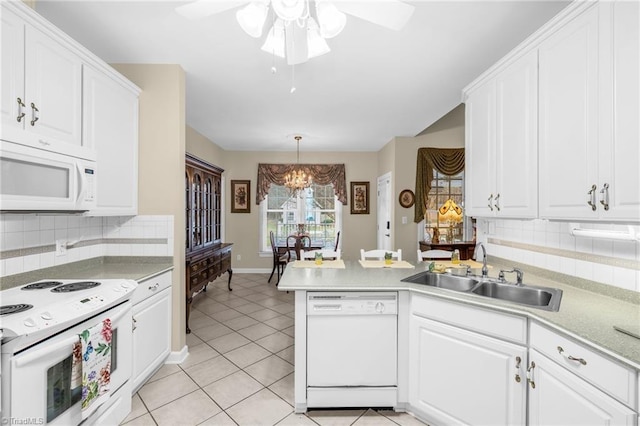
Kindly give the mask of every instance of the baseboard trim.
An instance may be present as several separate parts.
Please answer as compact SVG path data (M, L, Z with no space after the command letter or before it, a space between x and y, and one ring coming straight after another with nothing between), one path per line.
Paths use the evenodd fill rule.
M179 351L172 351L165 362L165 364L180 364L185 361L189 354L187 345L186 345Z

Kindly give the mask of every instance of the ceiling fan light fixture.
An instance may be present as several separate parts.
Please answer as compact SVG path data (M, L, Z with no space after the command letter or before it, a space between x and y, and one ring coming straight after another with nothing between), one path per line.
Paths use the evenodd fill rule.
M310 18L308 21L307 34L308 54L308 58L310 59L330 52L330 48L325 40L320 34L320 30L318 25L314 18Z
M285 21L294 21L299 19L304 18L305 10L308 0L272 0L271 4L277 16Z
M285 58L285 35L284 24L282 20L278 18L267 34L267 37L264 44L262 45L261 50L282 58Z
M338 10L334 4L325 2L318 2L316 4L316 11L319 23L320 31L321 36L325 38L333 38L342 32L346 24L346 15L342 12Z
M236 12L236 19L242 29L249 35L255 38L259 38L262 36L262 32L268 12L267 3L261 2L252 2Z

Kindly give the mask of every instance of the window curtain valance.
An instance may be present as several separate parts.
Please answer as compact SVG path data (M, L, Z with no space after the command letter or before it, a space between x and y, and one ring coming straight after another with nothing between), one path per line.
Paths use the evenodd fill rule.
M417 223L424 219L424 214L426 210L427 200L431 187L431 183L434 177L433 170L436 169L441 173L449 176L457 174L464 170L465 160L465 152L464 148L453 149L433 148L419 148L417 156L416 181L415 188L415 205L414 222Z
M284 185L285 181L285 176L292 171L301 169L306 173L311 175L313 182L322 185L333 184L335 194L343 205L347 205L347 195L345 171L345 164L264 164L260 163L258 167L256 202L259 205L268 193L271 184Z

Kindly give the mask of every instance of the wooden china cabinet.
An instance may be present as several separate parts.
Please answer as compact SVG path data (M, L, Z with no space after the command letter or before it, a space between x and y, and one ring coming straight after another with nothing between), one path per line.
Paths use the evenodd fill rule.
M221 217L222 213L221 184L221 175L223 170L187 153L186 155L185 173L186 201L186 251L185 255L186 267L186 332L190 334L189 321L191 305L194 295L202 291L206 291L207 284L225 273L228 273L228 290L232 290L230 285L233 272L231 266L231 253L232 243L221 243Z

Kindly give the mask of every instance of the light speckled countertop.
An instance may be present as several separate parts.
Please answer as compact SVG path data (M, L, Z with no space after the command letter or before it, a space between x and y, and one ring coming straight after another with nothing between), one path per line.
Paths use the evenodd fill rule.
M559 312L551 312L495 299L400 281L405 278L428 269L428 262L418 264L415 269L363 268L357 261L345 261L346 269L287 268L278 286L279 290L330 291L356 291L409 290L433 296L529 317L568 335L640 371L640 340L614 330L613 326L625 326L636 331L640 326L640 294L595 283L591 285L581 282L575 283L565 276L493 258L489 262L493 267L490 272L490 277L496 277L500 269L508 269L514 266L525 269L524 284L560 288L563 292Z
M0 278L0 291L13 287L45 279L132 279L140 282L173 268L173 257L134 256L105 256L67 264Z

